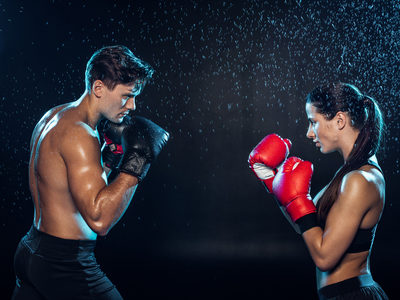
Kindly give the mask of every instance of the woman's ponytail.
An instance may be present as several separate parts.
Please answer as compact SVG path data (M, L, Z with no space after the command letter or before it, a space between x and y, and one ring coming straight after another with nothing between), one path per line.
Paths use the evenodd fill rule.
M343 166L337 172L319 201L317 207L317 214L320 225L325 226L326 219L330 209L338 197L339 190L343 177L348 173L359 168L367 162L368 158L375 155L382 143L382 139L384 128L383 117L378 105L374 99L368 96L361 94L357 88L350 84L338 83L335 83L317 88L310 93L307 98L307 103L310 103L316 107L318 112L322 114L329 120L333 118L338 111L347 112L351 119L353 127L359 130L359 133L352 150Z

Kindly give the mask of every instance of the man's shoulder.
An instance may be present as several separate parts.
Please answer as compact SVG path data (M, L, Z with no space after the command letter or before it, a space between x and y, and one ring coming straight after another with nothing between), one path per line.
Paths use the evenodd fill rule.
M99 138L97 130L92 128L86 123L82 121L71 120L67 120L64 125L64 126L66 130L64 130L66 136L70 138L75 139L79 138L93 140L91 139L95 139L98 140Z
M97 130L92 129L89 125L81 121L71 120L66 120L62 126L61 133L58 139L59 143L58 147L61 155L67 163L84 161L93 160L93 159L97 161L100 160L101 151L99 138L98 135Z
M39 125L45 124L51 119L59 112L70 105L70 103L65 103L52 108L47 111L42 117L37 124L37 126Z
M90 127L87 123L83 122L75 110L76 106L71 103L66 103L50 109L42 118L37 125L34 131L34 136L38 137L40 135L43 140L46 136L50 136L50 142L54 147L58 148L61 152L75 146L84 149L91 149L96 150L100 145L100 141L97 130Z
M80 118L76 111L76 106L72 103L68 103L53 108L45 114L44 119L48 114L46 125L52 125L49 123L54 123L54 128L57 133L57 136L62 139L72 139L77 143L80 139L87 140L98 139L98 135L97 130L92 128Z
M51 120L54 118L57 113L68 106L68 102L67 104L63 104L52 108L46 112L38 122L33 130L30 145L31 150L34 144L42 134L42 133Z

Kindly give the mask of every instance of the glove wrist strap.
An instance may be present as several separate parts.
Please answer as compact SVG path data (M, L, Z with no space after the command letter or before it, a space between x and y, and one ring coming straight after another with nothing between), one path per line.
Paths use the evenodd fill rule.
M299 195L288 204L287 203L286 209L292 220L295 221L301 217L311 213L315 213L316 211L315 205L313 203L309 194L305 194L303 195Z
M316 213L311 213L301 217L295 222L299 227L301 234L302 234L306 231L314 227L319 226L317 220Z
M126 152L123 157L119 167L120 172L123 172L129 174L138 178L139 182L143 180L147 173L150 167L150 163L146 157L142 156L135 152Z

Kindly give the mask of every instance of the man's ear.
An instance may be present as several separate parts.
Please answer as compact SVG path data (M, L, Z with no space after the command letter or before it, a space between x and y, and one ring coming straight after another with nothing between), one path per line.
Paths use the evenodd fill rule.
M97 98L101 98L103 95L105 90L105 86L103 82L100 80L96 80L92 85L92 92Z
M346 126L349 121L348 119L348 115L346 113L339 111L336 115L334 119L336 127L340 130L342 130Z

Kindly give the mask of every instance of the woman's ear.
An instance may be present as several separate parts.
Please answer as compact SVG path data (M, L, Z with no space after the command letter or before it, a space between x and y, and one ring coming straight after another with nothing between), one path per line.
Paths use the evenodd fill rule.
M335 123L336 126L338 130L342 130L346 126L349 121L348 119L348 115L346 113L339 111L336 115L334 119Z

